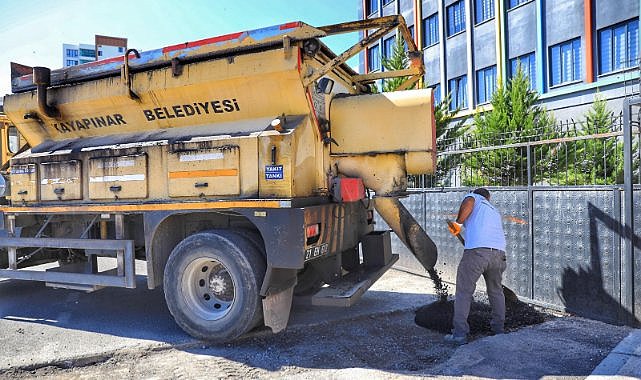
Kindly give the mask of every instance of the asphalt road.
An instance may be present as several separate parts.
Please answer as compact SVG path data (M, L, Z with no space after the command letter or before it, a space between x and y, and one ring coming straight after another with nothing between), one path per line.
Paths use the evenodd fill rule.
M540 325L527 327L499 336L481 337L459 348L443 342L443 335L417 326L413 322L415 308L435 300L428 278L391 270L352 308L295 306L287 331L275 335L265 330L254 331L239 341L224 345L211 346L194 340L176 326L166 308L161 290L147 290L144 278L138 278L138 288L134 290L111 288L88 294L68 290L50 289L39 283L0 280L0 378L147 378L162 379L185 378L282 378L313 379L336 378L396 378L410 376L463 376L517 378L539 378L545 376L588 376L634 330L569 316L558 318ZM620 360L604 367L602 374L632 365Z
M91 293L45 287L44 283L12 280L0 280L0 372L12 368L33 368L83 357L99 357L122 349L143 348L158 348L193 343L197 341L184 333L174 322L166 306L162 289L147 290L145 277L139 275L136 289L107 288ZM288 327L307 326L392 311L410 310L433 300L428 279L396 271L390 271L352 308L294 306ZM137 273L144 273L143 263L138 262ZM392 291L401 287L403 292Z

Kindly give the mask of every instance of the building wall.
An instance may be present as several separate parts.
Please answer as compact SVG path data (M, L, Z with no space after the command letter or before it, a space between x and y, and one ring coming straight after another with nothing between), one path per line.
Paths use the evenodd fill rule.
M127 39L123 38L102 36L96 35L95 37L97 44L63 44L62 52L63 58L62 62L63 67L68 67L91 62L98 60L124 55L126 49Z
M443 97L446 93L448 80L467 74L468 107L460 112L462 116L474 114L476 105L476 71L481 69L497 65L497 80L505 80L509 73L510 60L534 52L536 81L532 87L540 93L541 103L548 109L554 112L557 119L580 118L589 107L597 93L608 100L609 107L617 113L621 110L622 98L639 92L639 74L638 65L630 64L628 68L599 75L600 49L598 35L600 30L623 22L639 19L640 0L532 0L508 10L509 0L493 0L495 17L477 24L475 17L475 0L465 0L466 30L447 38L447 7L458 0L395 0L385 6L378 0L378 12L369 17L399 13L405 17L408 25L415 25L415 18L420 24L415 27L419 32L422 28L422 19L439 12L440 39L438 44L423 49L426 72L424 81L427 86L440 84ZM580 80L563 82L553 86L551 82L551 47L576 38L580 38ZM423 35L416 32L415 41L422 47ZM367 8L370 0L365 0L360 7ZM364 8L361 17L366 17Z

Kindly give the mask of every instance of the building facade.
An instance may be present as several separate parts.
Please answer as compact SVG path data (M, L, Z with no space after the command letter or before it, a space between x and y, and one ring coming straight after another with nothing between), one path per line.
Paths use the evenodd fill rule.
M127 39L125 38L104 36L100 35L95 35L95 44L80 44L76 45L72 44L63 44L63 67L67 67L74 66L112 57L124 55L127 48Z
M538 92L542 103L560 119L580 118L592 102L596 93L608 100L609 107L618 114L624 97L639 93L639 0L362 0L359 11L363 19L396 14L403 14L418 47L423 51L426 71L424 81L426 86L434 88L437 101L448 92L452 97L452 108L461 107L463 115L472 113L478 108L488 104L498 82L507 80L520 66L530 79L531 87ZM381 57L389 56L395 35L387 35L360 56L360 71L367 72L381 70Z

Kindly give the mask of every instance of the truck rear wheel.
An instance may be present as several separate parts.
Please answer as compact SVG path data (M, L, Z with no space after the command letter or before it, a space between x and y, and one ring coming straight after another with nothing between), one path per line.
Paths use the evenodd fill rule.
M265 260L253 245L239 234L220 229L195 234L186 238L175 247L170 256L164 271L164 289L167 305L177 324L189 334L199 339L222 342L237 338L257 325L262 315L262 303L259 292L265 272Z

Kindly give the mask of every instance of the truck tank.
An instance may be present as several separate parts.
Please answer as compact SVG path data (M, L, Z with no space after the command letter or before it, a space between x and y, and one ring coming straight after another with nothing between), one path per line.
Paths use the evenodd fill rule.
M7 238L1 238L0 245L8 248L8 262L0 277L40 280L62 287L66 285L133 287L129 263L133 254L147 261L148 288L164 285L168 306L180 326L194 336L224 341L244 333L261 319L276 332L285 328L295 289L308 290L343 277L345 273L363 271L367 263L358 261L358 246L367 239L382 252L373 262L363 245L364 261L381 263L366 288L395 261L389 252L389 238L373 234L372 206L426 268L432 271L438 255L435 245L398 199L407 191L407 175L433 173L436 163L433 99L431 90L408 90L372 95L369 85L380 79L405 76L404 88L411 88L423 73L422 59L400 15L315 28L301 21L174 45L151 51L128 50L124 56L58 70L35 66L29 74L12 77L12 93L4 98L4 109L31 147L11 158L9 205L3 208ZM405 70L359 75L344 62L394 29L407 42L411 65ZM26 247L61 249L83 249L91 274L54 272L42 274L22 269L30 262ZM369 36L338 56L319 40L331 34L370 30ZM108 256L108 242L116 242L117 275L101 276L91 266L96 257ZM187 252L203 244L230 246L229 253L204 254L192 260ZM246 277L228 259L242 255L252 269ZM334 301L351 304L358 296L317 298L317 304ZM377 195L370 201L364 190L370 189ZM24 66L16 65L14 72L24 74ZM63 239L76 233L77 239Z

